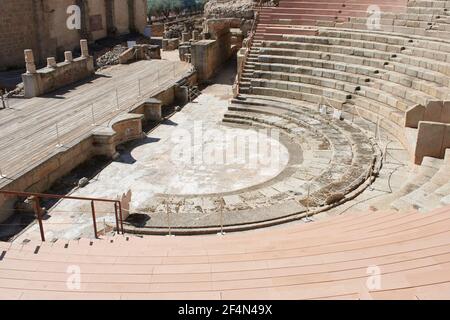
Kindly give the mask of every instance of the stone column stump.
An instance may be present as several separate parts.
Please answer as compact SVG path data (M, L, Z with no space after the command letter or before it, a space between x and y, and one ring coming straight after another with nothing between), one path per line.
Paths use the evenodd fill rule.
M145 101L144 106L144 111L145 119L148 121L161 121L162 119L162 102L159 100L154 98L150 98Z
M65 62L69 63L72 62L73 62L73 56L71 51L66 51L64 52Z
M47 60L47 68L56 68L57 66L56 60L55 57L48 57Z
M25 51L24 49L24 53L26 65L26 71L28 74L32 74L36 73L36 68L33 51L30 49L26 49Z
M89 57L88 43L86 39L82 39L81 41L80 39L81 56L81 57L85 58Z

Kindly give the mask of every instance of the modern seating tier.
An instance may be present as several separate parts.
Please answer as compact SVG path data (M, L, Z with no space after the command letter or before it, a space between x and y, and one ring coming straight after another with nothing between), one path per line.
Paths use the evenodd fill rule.
M447 8L448 4L444 1L421 1L417 2L397 1L388 2L380 1L375 2L359 1L335 1L331 2L325 1L312 2L308 1L280 1L279 7L260 9L260 23L257 27L261 34L257 34L256 39L275 40L279 37L273 34L306 34L307 31L297 26L321 26L358 29L368 30L368 17L378 25L371 26L369 31L380 30L402 34L423 36L444 39L450 39ZM379 10L379 13L374 13L374 10Z
M367 10L372 4L377 4L381 11L390 12L405 12L406 8L406 1L402 0L395 1L379 1L376 3L370 3L366 1L320 1L316 2L308 1L280 1L279 7L264 8L260 10L260 18L262 23L271 23L275 24L284 20L294 19L294 24L305 24L300 21L305 21L313 26L318 20L339 21L347 21L351 17L355 17L359 16L363 17L367 16Z
M409 0L406 13L393 12L386 10L381 10L378 29L389 32L393 32L402 33L410 35L421 35L429 37L435 37L443 39L449 39L448 10L448 3L445 1L423 1L417 2ZM367 29L367 18L353 16L340 27L351 27L357 29ZM331 26L329 21L320 21L318 25L327 25Z
M426 214L380 211L373 213L356 212L307 224L297 224L251 232L231 234L221 237L147 237L120 236L95 240L82 239L69 241L14 243L0 243L0 298L7 299L233 299L450 299L450 207L445 207ZM368 277L375 272L381 276L380 286L367 287ZM71 281L75 271L80 271L80 282Z

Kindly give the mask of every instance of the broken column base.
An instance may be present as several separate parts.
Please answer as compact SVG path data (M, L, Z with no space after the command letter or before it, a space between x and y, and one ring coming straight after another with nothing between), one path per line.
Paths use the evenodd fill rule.
M159 46L153 45L136 45L128 49L122 53L119 57L119 64L127 64L135 61L142 60L157 59L161 59L161 55Z
M162 102L159 100L154 98L150 98L145 101L144 106L144 116L145 120L150 121L161 121L162 119Z
M165 51L172 51L178 49L179 45L179 39L177 38L173 38L169 39L163 39L162 42L162 49Z

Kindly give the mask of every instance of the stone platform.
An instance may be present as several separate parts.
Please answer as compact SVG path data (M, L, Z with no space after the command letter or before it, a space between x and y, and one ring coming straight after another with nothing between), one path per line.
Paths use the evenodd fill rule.
M6 178L1 180L0 186L3 187L18 176L37 164L41 160L76 140L81 138L92 131L93 127L106 126L109 121L120 114L127 113L131 108L162 89L172 84L191 68L186 63L160 60L141 61L128 65L119 65L97 73L95 78L77 85L68 87L47 95L30 99L10 99L10 109L0 110L0 169Z

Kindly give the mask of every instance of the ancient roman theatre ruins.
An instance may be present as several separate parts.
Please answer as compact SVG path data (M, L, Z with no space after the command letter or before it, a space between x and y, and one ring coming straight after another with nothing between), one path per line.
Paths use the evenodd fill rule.
M60 31L39 36L52 39L39 45L29 40L15 47L0 49L0 64L23 67L22 94L6 94L0 120L0 299L401 299L450 299L450 44L450 0L328 0L230 1L228 16L221 11L221 1L209 1L203 13L165 23L146 24L146 1L134 0L122 8L116 0L99 7L91 1L65 1L63 5L82 2L88 13L81 32L69 36ZM146 35L151 30L149 43L132 43L121 51L115 65L99 68L98 49L103 37L118 37L133 31ZM75 288L67 285L67 267L78 265L83 281ZM60 21L38 16L50 31ZM372 275L380 276L381 282L371 286L367 279ZM46 10L60 6L46 0ZM185 29L176 37L177 23Z

